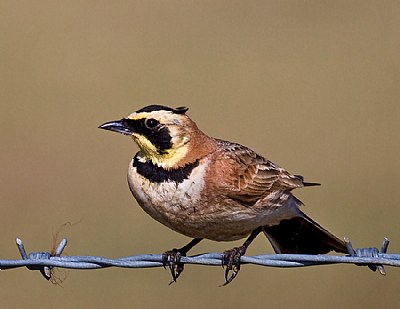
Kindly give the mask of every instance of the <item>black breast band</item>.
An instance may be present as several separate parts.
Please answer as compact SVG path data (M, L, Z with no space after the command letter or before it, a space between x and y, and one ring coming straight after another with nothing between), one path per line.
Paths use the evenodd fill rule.
M187 164L182 167L174 169L167 169L155 165L151 162L148 161L144 162L139 161L138 157L136 155L133 159L133 167L136 167L138 173L152 182L158 183L167 182L175 182L180 183L189 177L193 169L199 165L199 160L196 160L195 162Z

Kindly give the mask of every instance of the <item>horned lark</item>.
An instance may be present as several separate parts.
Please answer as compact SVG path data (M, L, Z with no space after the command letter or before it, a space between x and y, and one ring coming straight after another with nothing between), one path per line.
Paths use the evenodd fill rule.
M294 189L318 184L304 182L303 176L293 175L245 146L206 136L186 114L188 109L184 107L173 108L157 105L150 105L139 110L120 120L104 123L100 128L131 136L140 149L129 164L128 181L131 192L143 210L156 220L173 230L192 238L192 242L181 248L168 251L163 255L165 265L169 266L174 282L184 269L179 259L203 239L218 241L233 241L249 236L243 245L224 252L223 263L226 267L225 276L226 284L233 280L240 269L240 258L257 235L261 232L267 237L276 253L298 253L313 254L326 253L332 250L343 253L347 252L344 242L334 236L304 214L299 208L301 202L290 192Z

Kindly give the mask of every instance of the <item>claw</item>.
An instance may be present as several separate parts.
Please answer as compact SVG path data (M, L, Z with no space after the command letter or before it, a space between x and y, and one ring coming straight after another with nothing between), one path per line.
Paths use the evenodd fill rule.
M173 280L168 284L171 284L177 281L177 279L183 271L184 269L184 264L180 262L182 256L185 256L177 249L172 249L174 250L167 251L162 255L162 259L163 263L165 269L168 265L168 267L171 273L172 278Z
M186 256L187 252L200 242L203 238L193 238L188 244L183 247L179 249L173 249L162 254L162 260L164 268L168 267L171 273L173 280L168 284L170 285L175 282L183 271L184 269L184 265L181 261L181 256Z
M225 251L224 254L222 261L222 267L226 266L225 273L225 283L220 286L225 286L227 285L235 279L237 275L240 270L240 262L241 256L245 254L246 249L245 245L240 247L236 247L230 250ZM231 275L230 274L229 276L230 272L232 272Z

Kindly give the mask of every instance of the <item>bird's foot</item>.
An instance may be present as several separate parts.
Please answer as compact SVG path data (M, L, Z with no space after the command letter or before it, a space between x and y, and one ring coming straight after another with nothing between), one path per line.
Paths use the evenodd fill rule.
M194 238L186 245L179 249L173 249L162 254L162 260L164 267L164 268L168 266L170 270L173 279L170 283L170 284L174 283L183 271L184 269L184 265L181 261L181 257L186 255L188 252L190 250L200 242L201 242L202 238Z
M164 252L162 255L162 261L165 269L167 266L170 270L172 277L173 280L168 284L170 284L174 283L183 271L184 269L184 264L180 262L182 256L186 256L186 253L183 252L176 248L169 251Z
M237 275L240 269L241 258L245 253L247 248L243 244L243 246L233 248L233 249L224 251L224 255L222 261L222 267L226 266L225 274L225 278L226 282L221 286L225 286L228 284L233 281L233 280ZM229 275L230 272L232 272L230 276Z

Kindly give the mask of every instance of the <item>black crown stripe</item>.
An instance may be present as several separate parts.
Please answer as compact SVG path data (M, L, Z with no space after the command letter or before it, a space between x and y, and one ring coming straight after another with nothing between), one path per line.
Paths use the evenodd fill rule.
M183 107L171 108L166 106L158 105L149 105L135 112L138 113L144 112L161 111L169 111L178 114L185 114L185 112L189 109L185 107Z

